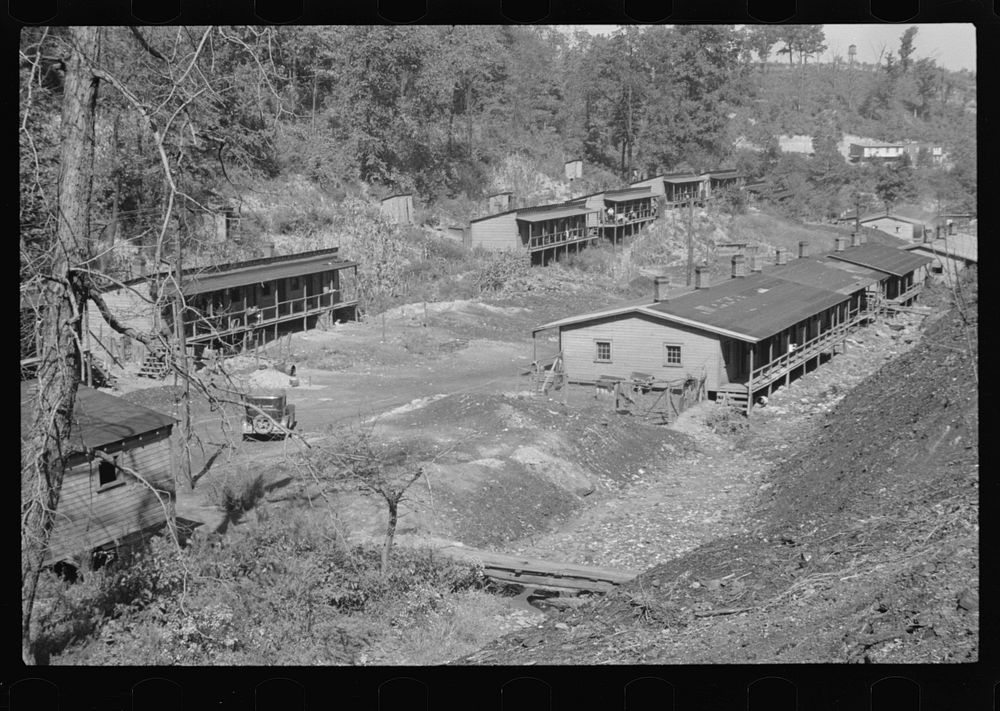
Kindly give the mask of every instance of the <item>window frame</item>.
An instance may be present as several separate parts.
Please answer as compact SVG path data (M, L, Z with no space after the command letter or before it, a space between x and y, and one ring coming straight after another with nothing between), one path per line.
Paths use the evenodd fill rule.
M593 363L613 363L613 339L594 339L595 351L594 353L595 357ZM607 349L608 355L606 359L600 357L600 350L601 346L607 344Z
M683 367L683 344L668 342L663 342L663 367ZM668 348L677 348L677 362L671 362L668 358Z
M118 463L120 458L118 455L114 455L114 464L102 459L98 459L98 485L97 492L100 493L114 489L123 486L127 483L125 479ZM114 478L112 480L102 483L101 479L102 475L102 469L106 467L113 467Z

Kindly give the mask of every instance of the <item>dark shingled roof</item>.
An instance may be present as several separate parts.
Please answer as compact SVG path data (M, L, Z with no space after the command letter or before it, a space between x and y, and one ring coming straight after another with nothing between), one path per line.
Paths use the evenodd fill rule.
M664 302L652 304L647 309L742 336L751 341L759 341L845 300L843 294L792 282L766 274L757 274L746 277L737 278Z
M186 295L208 292L290 277L301 276L330 270L356 266L356 262L338 259L338 248L331 248L290 255L284 255L216 266L194 269L184 275L183 290ZM169 283L164 286L164 293L169 295L175 292L173 285Z
M563 205L557 205L552 207L524 209L517 211L517 219L530 222L542 221L556 219L573 216L580 216L595 212L595 210L578 207Z
M71 451L80 452L103 447L174 424L174 418L94 389L81 385L78 390L74 409L73 424L69 438ZM21 438L26 439L33 424L37 380L21 381Z
M903 276L931 262L931 258L915 254L906 250L868 243L842 252L836 252L829 255L830 258L849 262L897 276Z
M857 266L854 270L841 269L837 265L846 263L836 262L820 258L803 258L794 260L784 265L770 267L765 269L766 274L802 285L810 286L849 295L879 281L884 277L881 273Z
M604 200L612 202L621 202L638 199L646 197L651 197L651 186L642 186L637 188L624 189L604 192Z

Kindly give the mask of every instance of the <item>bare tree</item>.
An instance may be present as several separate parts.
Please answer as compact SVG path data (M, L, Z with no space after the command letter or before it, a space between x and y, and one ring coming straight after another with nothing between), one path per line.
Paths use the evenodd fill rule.
M347 430L331 438L328 444L316 449L311 458L311 463L319 478L335 484L347 484L366 494L381 500L386 506L387 518L381 557L381 572L383 576L388 573L394 538L399 518L399 508L409 490L425 473L423 462L436 459L443 453L438 453L432 458L419 442L380 440L374 436L373 426L367 425L351 430Z

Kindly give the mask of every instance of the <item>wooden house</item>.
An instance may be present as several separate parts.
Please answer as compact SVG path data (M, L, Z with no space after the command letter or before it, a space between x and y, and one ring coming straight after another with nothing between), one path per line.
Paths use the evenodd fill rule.
M469 247L497 251L527 251L533 264L546 264L557 256L579 251L584 244L600 238L598 210L575 204L567 205L554 205L519 209L471 220L469 231Z
M935 239L931 239L929 234L923 243L908 246L906 249L915 254L930 258L928 269L929 274L936 275L952 276L978 262L978 248L976 236L960 233L954 234L946 234Z
M658 287L655 298L555 321L534 329L533 336L555 330L563 368L569 382L592 383L611 378L627 379L634 373L651 374L655 379L703 378L708 395L751 409L754 399L823 355L832 354L852 330L871 317L889 299L900 304L918 294L916 269L924 263L905 259L905 252L868 244L847 249L839 244L841 250L815 258L804 257L789 262L783 249L778 252L774 266L765 270L755 259L749 266L744 255L732 256L732 279L709 287L702 269L696 269L695 290L665 291ZM883 253L883 249L895 252L900 256Z
M923 235L927 228L921 220L890 213L884 214L872 214L863 216L856 220L847 217L848 221L855 221L861 226L879 230L890 235L907 241L922 240Z
M829 255L830 259L853 264L880 272L882 276L879 283L883 309L909 305L918 297L927 275L927 265L932 262L932 258L901 249L869 243L840 252L834 252Z
M70 434L65 443L66 467L53 530L43 565L52 565L98 549L113 547L142 537L162 528L173 514L174 472L171 438L174 419L149 409L81 385L77 394ZM21 441L29 435L33 420L34 395L38 381L21 382ZM97 457L93 452L101 452L113 458L114 464ZM122 468L136 472L146 481L145 485Z
M744 188L745 177L734 169L719 169L700 174L688 173L673 173L660 175L631 183L631 187L649 187L653 196L662 200L665 207L672 208L686 205L690 202L701 203L713 195L728 190L738 190Z
M356 318L357 299L355 281L357 263L340 259L337 247L296 254L275 256L184 271L181 289L184 305L180 308L180 296L172 279L163 282L161 298L153 300L150 293L155 287L150 276L105 291L103 296L110 310L127 325L145 333L167 333L173 340L178 334L178 324L183 323L186 344L198 350L207 346L238 348L279 333L313 328L320 319L349 320ZM162 364L162 353L149 354L144 347L121 336L108 325L93 303L86 314L85 348L99 358L109 358L120 366L130 362L143 362L151 367L150 358Z
M382 199L380 207L382 213L386 215L399 224L407 225L414 223L414 213L413 198L412 194L398 194Z
M495 214L507 211L514 208L513 193L508 190L488 196L488 210L489 214Z
M564 205L583 207L591 211L588 217L588 227L596 227L604 238L616 244L626 236L632 235L656 218L659 210L658 203L649 186L632 187L621 190L612 190L595 193L567 201Z
M579 159L574 159L566 162L564 167L565 177L570 180L580 179L582 176L582 169L583 161Z
M896 161L901 159L906 153L906 144L902 143L880 142L871 141L859 143L850 143L848 149L848 160L855 163Z
M706 179L706 197L718 196L723 193L733 191L737 191L744 187L745 183L745 178L735 169L719 169L705 173L703 177Z

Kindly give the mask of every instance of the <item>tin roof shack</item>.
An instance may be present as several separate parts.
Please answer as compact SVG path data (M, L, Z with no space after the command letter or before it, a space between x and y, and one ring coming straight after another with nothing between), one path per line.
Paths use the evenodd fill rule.
M912 245L905 248L912 253L927 257L932 260L928 266L928 275L954 276L969 266L978 262L978 251L977 238L972 235L957 233L953 235L947 235L934 239L928 239L923 243Z
M526 250L531 256L532 264L547 264L561 253L578 252L583 245L600 238L598 210L589 208L580 203L569 203L518 209L469 221L470 247L497 251Z
M706 174L698 175L691 173L673 173L655 176L644 180L631 183L631 188L649 187L653 196L662 197L666 207L671 208L686 204L690 201L700 202L706 198L710 191L710 176Z
M875 161L879 162L894 161L901 159L906 152L906 144L870 141L871 142L849 143L848 160L855 163Z
M66 467L53 530L44 562L47 566L98 549L117 546L139 539L160 529L173 514L174 470L171 440L174 418L81 385L77 394L70 434L65 443ZM23 442L30 434L37 381L21 382L21 437ZM97 457L95 451L114 458L115 465ZM137 480L122 468L135 471L146 483Z
M923 287L927 274L927 265L932 262L932 258L901 249L868 243L840 252L835 252L829 255L830 259L847 262L883 273L880 285L882 303L880 307L891 310L900 306L908 306L916 299Z
M745 184L745 177L735 169L719 169L703 174L707 179L707 196L711 197L730 192L737 191L743 188Z
M650 187L648 185L618 190L605 191L583 196L566 201L565 206L583 207L593 212L588 217L588 227L598 227L601 236L615 244L620 243L626 236L633 235L657 217L658 206Z
M805 369L809 363L833 352L867 315L860 304L854 305L853 294L866 288L865 280L817 259L809 269L822 276L830 289L803 283L811 277L798 271L796 281L758 272L747 273L742 255L733 256L733 278L717 285L707 286L701 273L696 274L697 289L674 296L669 293L657 300L622 306L563 319L536 328L532 335L550 329L558 329L558 344L568 381L589 384L605 378L627 378L634 372L651 373L657 378L704 378L708 396L731 402L750 413L755 395Z
M862 216L858 221L863 226L879 230L888 234L907 241L921 240L926 229L924 223L920 220L890 213L891 214Z
M382 200L380 206L381 212L386 215L399 224L406 225L413 224L414 220L414 213L413 198L412 194L400 194L387 197Z
M281 331L304 330L315 326L319 319L348 320L356 318L357 297L355 287L356 262L339 259L337 247L290 255L275 256L185 271L182 282L184 335L188 346L238 348ZM104 298L110 310L129 325L144 333L160 332L165 327L175 338L180 310L177 290L173 281L165 281L161 300L154 304L149 296L149 278L143 278L104 292ZM108 356L122 365L128 362L142 362L153 371L163 362L163 353L149 353L139 344L128 341L113 331L92 303L88 308L87 349L92 349L96 357Z

